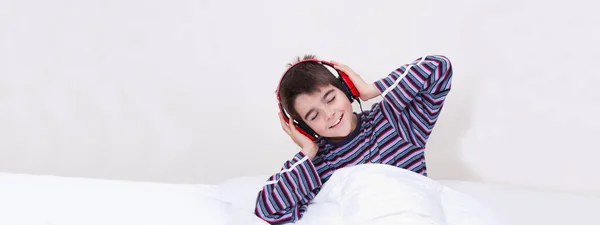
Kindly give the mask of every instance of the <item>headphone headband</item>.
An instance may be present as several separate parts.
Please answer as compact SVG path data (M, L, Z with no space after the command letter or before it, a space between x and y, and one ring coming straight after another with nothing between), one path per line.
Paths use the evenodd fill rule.
M305 59L297 62L288 67L281 76L276 90L278 102L280 100L279 93L279 87L281 84L281 82L285 76L289 71L289 70L298 65L302 63L309 62L314 62L326 65L331 67L335 69L334 65L331 62L323 60L317 59Z

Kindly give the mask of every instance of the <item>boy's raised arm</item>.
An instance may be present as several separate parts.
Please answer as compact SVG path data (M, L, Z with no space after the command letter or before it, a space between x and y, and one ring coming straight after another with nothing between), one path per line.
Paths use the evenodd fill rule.
M451 85L452 69L450 60L444 56L438 55L429 55L424 58L420 58L407 65L403 65L392 72L387 76L374 82L375 87L379 90L384 100L388 102L397 113L403 111L413 100L419 94L423 94L435 103L438 101L442 102L444 99L432 99L441 94L444 95L449 90ZM408 73L405 72L408 68ZM402 77L403 73L406 76Z
M444 104L446 97L450 91L453 71L450 61L445 56L435 55L431 55L415 60L409 64L401 66L382 79L378 80L373 83L380 92L383 99L381 103L381 110L386 111L386 115L391 115L388 119L396 125L403 139L407 140L414 144L421 146L425 146L430 135L436 123Z
M309 202L316 196L322 183L315 167L307 155L302 152L298 152L293 159L285 162L281 171L271 176L258 194L255 210L255 214L260 218L271 224L278 224L294 222L298 221L306 210Z

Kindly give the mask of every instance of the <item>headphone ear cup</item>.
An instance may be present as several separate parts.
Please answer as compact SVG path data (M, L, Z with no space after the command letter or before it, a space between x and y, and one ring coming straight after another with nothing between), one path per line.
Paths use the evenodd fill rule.
M351 80L348 75L341 71L338 71L339 75L341 75L337 78L341 81L343 87L345 88L348 95L352 98L358 100L359 98L359 93L357 89Z
M315 132L307 125L305 123L294 121L293 123L296 129L297 130L305 136L309 138L310 140L314 141L320 136ZM288 123L291 118L290 119L286 113L284 113L284 111L283 107L280 102L279 106L280 112L283 116L285 122Z
M355 100L354 99L353 97L350 89L343 80L340 75L337 79L342 87L342 90L345 95L351 103Z
M298 122L298 124L295 124L298 131L300 131L300 132L311 140L314 141L320 136L315 132L306 124L302 122Z
M290 119L285 111L281 103L278 104L279 107L278 107L280 111L280 113L283 117L284 121L287 123L289 123L289 119Z

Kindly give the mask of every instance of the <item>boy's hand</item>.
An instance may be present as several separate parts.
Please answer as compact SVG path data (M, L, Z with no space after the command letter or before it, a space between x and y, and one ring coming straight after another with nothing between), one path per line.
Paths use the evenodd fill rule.
M279 113L280 120L282 127L282 128L292 139L298 146L302 148L301 150L304 154L308 156L311 161L314 157L315 157L318 150L318 146L312 140L305 136L296 129L295 124L294 124L292 119L289 120L289 123L286 123L281 113Z
M359 92L360 97L363 101L367 101L381 94L374 84L373 83L369 84L364 81L359 75L346 65L340 63L335 61L330 61L334 64L334 68L335 68L347 74L352 82L353 82Z

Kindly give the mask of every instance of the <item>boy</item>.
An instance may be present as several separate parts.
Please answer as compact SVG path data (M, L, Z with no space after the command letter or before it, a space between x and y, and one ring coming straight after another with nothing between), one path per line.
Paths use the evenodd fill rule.
M280 116L282 128L301 149L293 158L285 163L280 171L271 176L258 194L255 211L256 215L271 224L279 224L295 222L301 219L309 203L317 194L322 186L337 169L364 163L381 163L400 167L427 176L424 154L424 149L430 134L435 124L451 86L452 72L451 62L445 56L430 55L418 59L406 66L402 66L383 78L373 83L367 83L349 67L337 62L331 62L337 70L346 73L360 94L360 99L366 101L379 95L383 97L382 101L373 105L370 110L359 113L353 113L350 100L345 94L339 80L322 64L311 61L315 56L305 56L303 60L291 65L281 79L278 90L281 105L294 120L303 122L319 135L314 141L300 132L291 119L287 122Z

